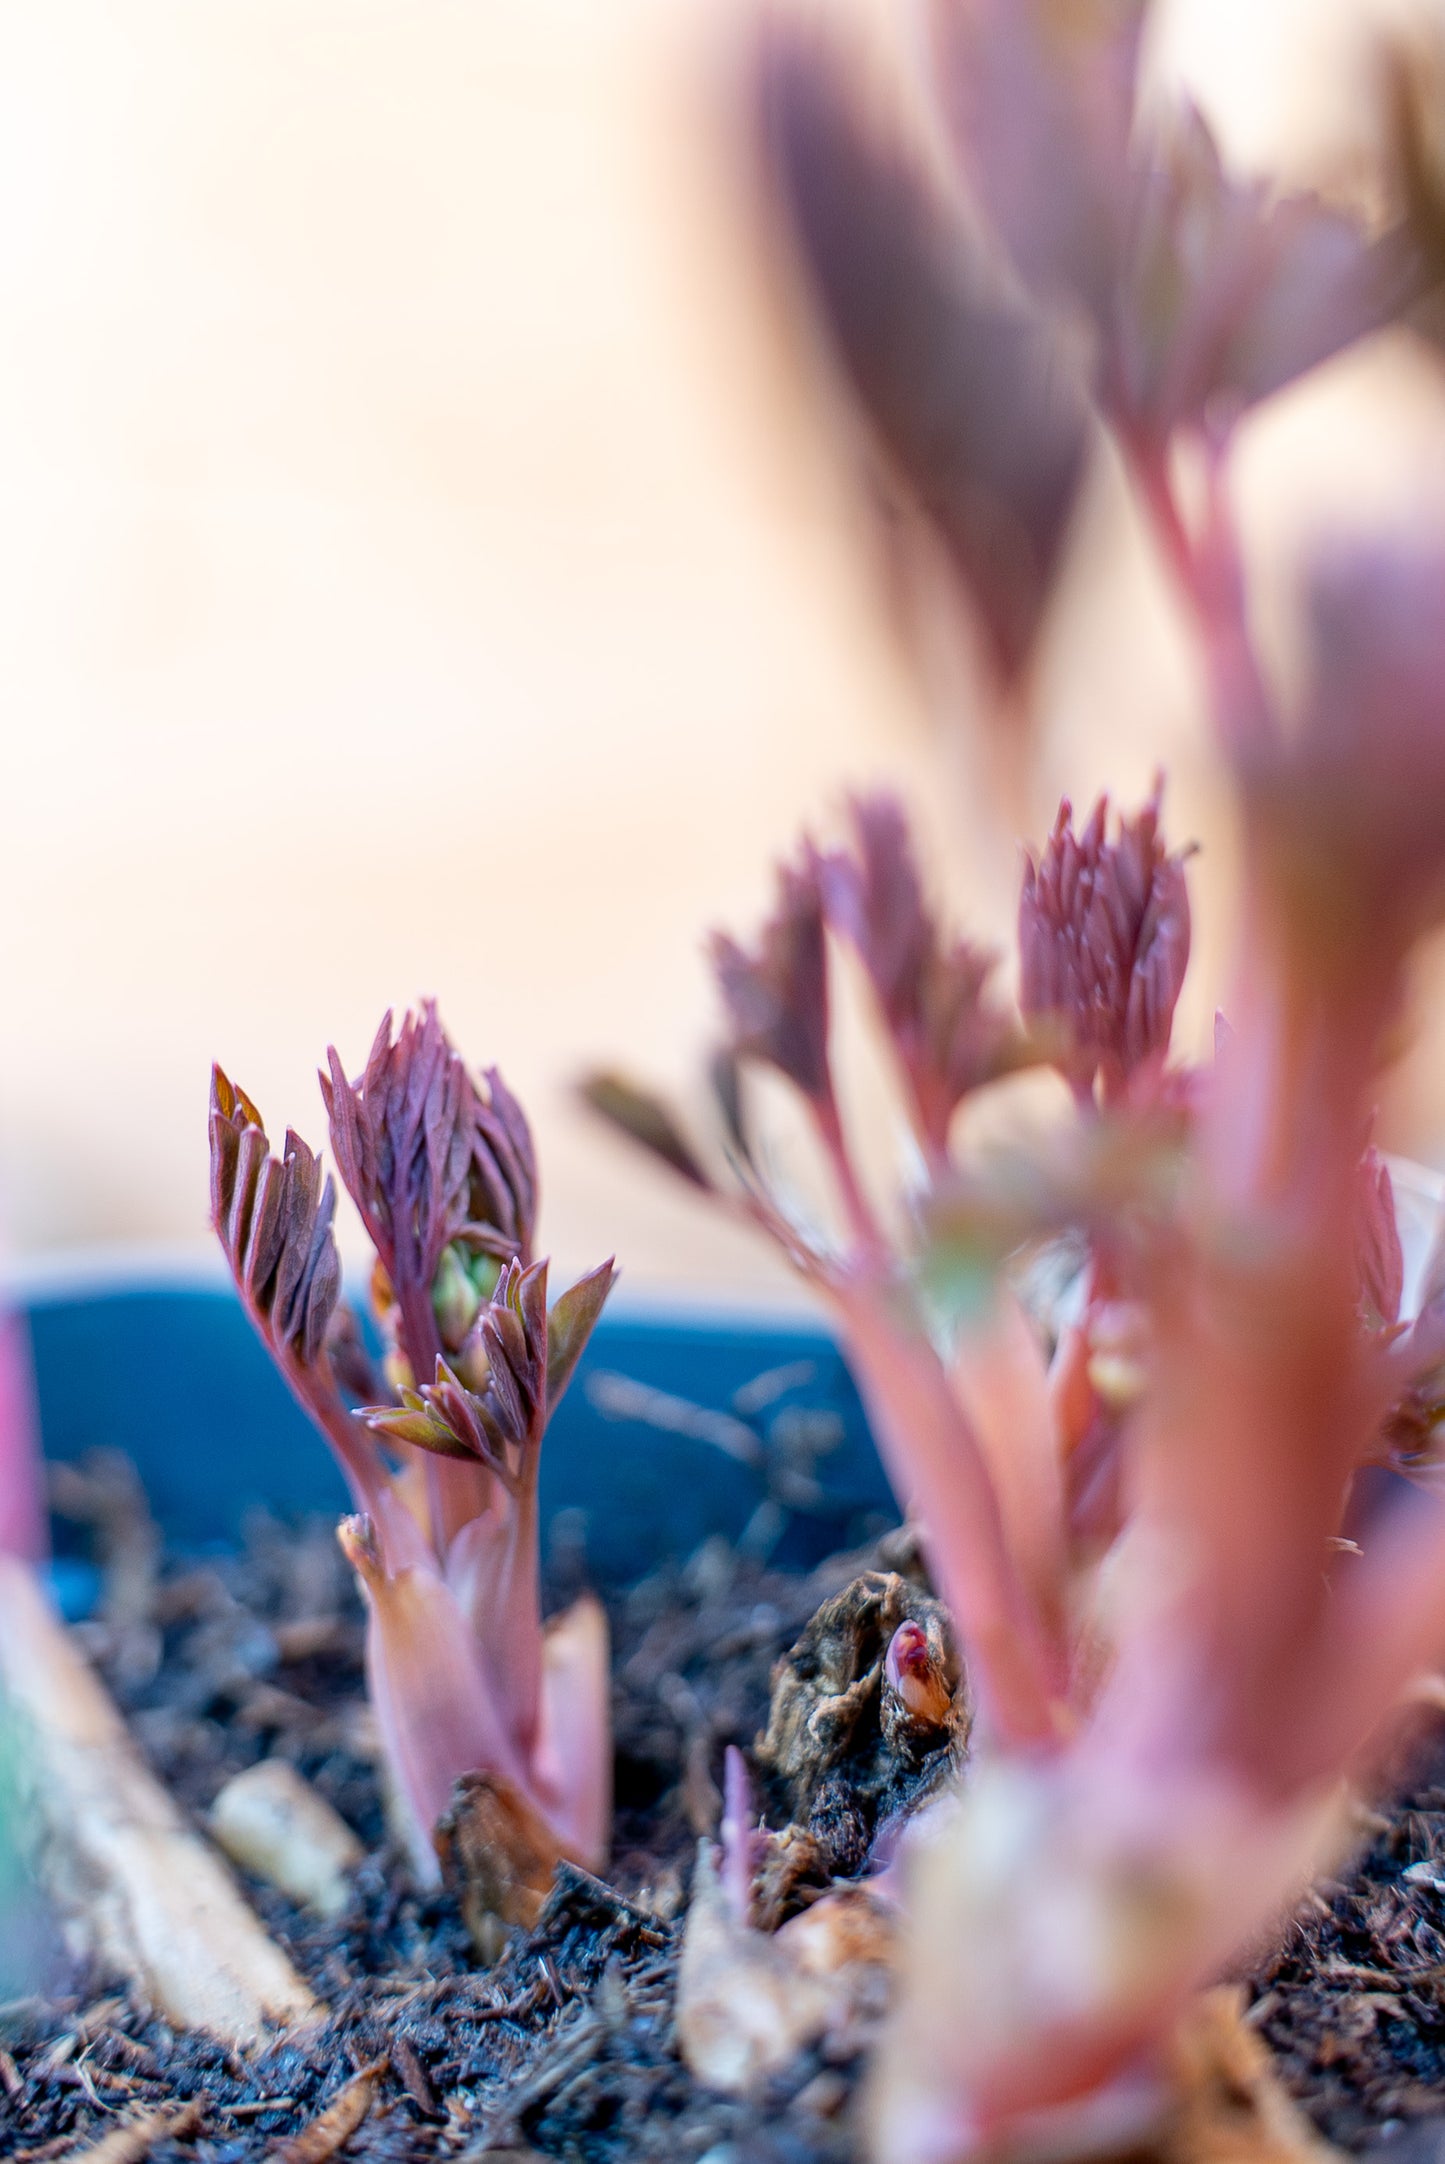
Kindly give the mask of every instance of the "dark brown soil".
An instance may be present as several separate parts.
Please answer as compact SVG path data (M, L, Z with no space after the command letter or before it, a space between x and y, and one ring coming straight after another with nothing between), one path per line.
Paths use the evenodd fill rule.
M804 2055L766 2096L741 2104L702 2093L679 2061L671 2034L675 1965L688 1874L698 1835L716 1830L723 1746L752 1745L767 1719L770 1670L820 1606L865 1566L908 1567L902 1535L804 1576L777 1574L710 1542L682 1568L648 1579L614 1604L617 1824L609 1885L564 1870L537 1929L513 1936L498 1966L479 1970L451 1901L414 1892L386 1832L361 1680L361 1614L328 1525L253 1524L240 1556L162 1559L123 1468L102 1466L90 1483L72 1481L60 1500L98 1523L107 1584L99 1620L82 1628L158 1773L186 1805L203 1812L227 1776L269 1753L287 1757L344 1815L370 1849L347 1914L323 1925L271 1890L250 1886L256 1907L332 2012L320 2036L244 2059L151 2019L100 1978L57 1975L51 1995L0 2007L0 2154L23 2161L66 2157L134 2113L201 2098L200 2129L143 2151L160 2164L226 2164L275 2155L365 2068L380 2064L370 2113L345 2146L346 2158L663 2159L674 2164L853 2164L856 2058ZM1445 1748L1436 1737L1399 1806L1378 1815L1367 1854L1346 1885L1324 1889L1255 1982L1256 2017L1294 2091L1327 2137L1355 2150L1400 2137L1399 2164L1437 2164L1431 2119L1445 2112ZM576 1559L557 1557L558 1593L571 1593Z
M1320 2131L1343 2148L1366 2148L1400 2138L1411 2123L1440 2118L1440 2155L1445 2158L1445 1739L1437 1728L1419 1740L1395 1800L1364 1816L1368 1844L1344 1882L1316 1888L1281 1948L1256 1976L1253 2015L1289 2086ZM1421 2127L1412 2138L1412 2153L1420 2150Z
M253 1904L333 2014L320 2037L244 2059L149 2018L103 1979L62 1976L51 1996L0 2007L0 2154L23 2160L63 2156L132 2112L200 2096L207 2107L199 2135L153 2144L149 2156L212 2164L271 2155L369 2063L387 2060L371 2110L344 2155L392 2160L533 2153L564 2158L689 2160L717 2151L716 2164L849 2158L850 2069L803 2058L767 2097L743 2106L700 2093L677 2057L670 2032L675 1964L686 1885L699 1834L716 1832L724 1745L751 1744L767 1720L770 1671L820 1605L867 1564L911 1560L903 1537L801 1576L770 1572L718 1542L613 1602L617 1816L609 1884L564 1869L538 1928L513 1937L497 1966L480 1970L451 1900L414 1891L385 1825L363 1685L361 1612L329 1524L252 1523L240 1556L162 1559L124 1467L99 1465L88 1483L68 1476L60 1501L97 1524L107 1583L99 1619L80 1628L144 1750L173 1795L201 1814L230 1775L268 1754L288 1758L346 1818L370 1849L345 1916L323 1924L271 1889L248 1883ZM574 1591L575 1558L554 1557L558 1595Z

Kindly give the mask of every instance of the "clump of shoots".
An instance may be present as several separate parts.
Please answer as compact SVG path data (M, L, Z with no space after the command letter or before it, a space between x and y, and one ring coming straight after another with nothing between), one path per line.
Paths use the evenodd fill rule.
M538 1470L544 1435L614 1282L608 1261L548 1305L548 1263L532 1256L538 1185L529 1123L497 1072L471 1076L429 1004L395 1029L385 1017L360 1077L350 1081L333 1049L321 1079L336 1163L375 1251L370 1298L386 1347L374 1368L357 1312L344 1303L333 1226L335 1187L308 1146L289 1130L280 1157L273 1155L256 1106L215 1068L210 1113L213 1220L246 1308L290 1387L333 1449L356 1506L338 1532L368 1606L368 1685L413 1866L425 1882L438 1877L437 1830L464 1776L483 1775L535 1849L597 1869L606 1855L610 1818L607 1630L601 1606L589 1596L549 1627L542 1625L538 1549Z
M1388 1169L1368 1143L1382 1073L1398 1043L1411 955L1445 913L1445 552L1429 536L1322 551L1309 577L1305 687L1287 704L1258 657L1226 481L1235 431L1251 408L1415 301L1437 274L1415 218L1374 235L1314 196L1279 197L1229 174L1197 112L1135 120L1139 0L934 0L931 59L955 165L948 179L868 102L836 44L773 23L759 47L766 156L804 282L879 459L944 541L988 659L987 710L1012 726L1029 716L1030 661L1043 627L1090 431L1109 430L1197 640L1219 751L1238 801L1246 880L1239 951L1211 1062L1187 1067L1170 1044L1191 942L1185 856L1163 840L1161 788L1131 817L1060 815L1022 878L1016 1015L998 993L992 957L944 932L924 897L899 806L880 796L854 806L847 847L801 845L757 943L714 942L726 1026L712 1066L719 1146L709 1151L650 1093L609 1074L588 1086L592 1104L692 1184L772 1237L834 1313L882 1451L958 1629L978 1716L967 1782L900 1857L910 1923L896 2010L873 2080L872 2147L884 2164L950 2164L973 2153L1127 2143L1187 1997L1237 1958L1343 1844L1342 1779L1369 1774L1399 1731L1410 1679L1445 1650L1445 1515L1433 1496L1445 1386L1445 1248L1428 1263L1416 1313L1402 1317L1403 1263ZM829 943L861 960L914 1145L890 1197L867 1181L833 1071ZM1052 1066L1064 1087L1054 1125L1005 1149L957 1151L957 1108L1027 1064ZM796 1208L782 1145L760 1126L759 1068L793 1086L832 1182L834 1211L823 1229ZM1081 1258L1069 1305L1041 1319L1021 1296L1064 1247ZM894 1691L923 1689L906 1628L886 1656ZM1356 1477L1371 1464L1408 1477L1369 1487Z

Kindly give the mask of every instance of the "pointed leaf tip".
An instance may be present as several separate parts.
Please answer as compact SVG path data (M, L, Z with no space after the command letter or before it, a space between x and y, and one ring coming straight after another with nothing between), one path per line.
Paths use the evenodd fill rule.
M562 1293L552 1308L548 1322L548 1407L554 1409L569 1383L616 1280L615 1260L611 1257Z
M691 1184L707 1192L714 1192L713 1182L669 1108L659 1097L617 1072L601 1071L585 1078L578 1086L578 1094L588 1107Z
M784 209L814 306L894 481L937 534L967 590L1001 678L1012 678L1027 662L1048 605L1085 465L1088 421L1081 379L1068 365L1055 326L1011 289L982 239L934 180L898 115L885 116L837 37L775 24L759 42L756 69L768 174Z
M829 1000L821 860L806 839L796 862L785 862L778 867L775 906L751 952L724 933L715 934L711 942L712 960L727 1017L730 1047L737 1056L773 1066L813 1103L822 1104L833 1094L829 1060Z

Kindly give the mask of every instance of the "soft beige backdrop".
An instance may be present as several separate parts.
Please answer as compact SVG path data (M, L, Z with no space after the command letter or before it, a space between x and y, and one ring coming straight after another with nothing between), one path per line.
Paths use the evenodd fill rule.
M778 1281L770 1261L632 1167L569 1110L567 1077L602 1056L684 1083L709 1019L699 933L757 912L768 855L851 784L887 773L911 794L934 841L951 844L951 883L995 928L1008 920L1013 857L970 827L971 776L920 672L879 627L871 571L807 376L789 361L725 153L721 85L736 6L664 0L4 0L0 7L0 727L0 1202L14 1246L34 1258L97 1242L203 1243L205 1066L218 1054L273 1121L321 1133L313 1067L329 1035L358 1063L383 1006L431 990L468 1053L500 1062L532 1105L543 1144L550 1241L569 1262L619 1247L633 1284L763 1295ZM1041 788L1138 787L1161 754L1174 766L1177 823L1205 836L1198 1029L1213 998L1227 843L1195 731L1188 656L1106 481L1087 510L1083 569L1057 627ZM1257 547L1270 564L1336 506L1440 500L1445 390L1417 356L1390 344L1327 372L1253 430L1242 477ZM1163 11L1157 68L1195 83L1242 156L1307 170L1355 156L1365 115L1361 7L1344 0L1182 0ZM1429 1151L1445 1138L1445 1100L1425 1059L1397 1116L1397 1136Z

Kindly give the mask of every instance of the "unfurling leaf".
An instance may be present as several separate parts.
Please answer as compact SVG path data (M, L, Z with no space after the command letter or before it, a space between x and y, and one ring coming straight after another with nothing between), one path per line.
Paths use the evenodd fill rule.
M987 993L996 957L963 939L944 941L923 896L902 805L887 795L878 795L853 804L857 854L838 852L824 860L822 877L829 924L856 947L874 989L912 1096L919 1131L937 1153L944 1149L953 1112L967 1094L1022 1063L1025 1053L1012 1021Z
M1102 325L1109 319L1129 222L1129 154L1139 50L1146 13L1145 0L930 0L935 50L955 154L977 198L1026 281L1047 300L1068 296Z
M1240 762L1240 779L1262 874L1269 882L1313 975L1344 972L1388 995L1395 955L1445 914L1445 549L1434 542L1335 549L1317 561L1310 586L1310 679L1300 726L1288 740L1254 746Z
M483 1422L481 1404L459 1381L443 1361L438 1360L435 1380L420 1391L403 1388L400 1407L380 1406L362 1408L360 1416L373 1431L393 1441L405 1443L440 1456L473 1461L491 1459L495 1450Z
M1135 184L1136 214L1122 305L1115 389L1130 427L1162 444L1175 427L1205 421L1211 409L1233 415L1260 400L1393 318L1419 286L1416 248L1400 227L1374 239L1350 218L1311 194L1275 198L1259 183L1241 181L1225 172L1210 129L1197 109L1187 104L1149 163L1140 165Z
M210 1121L212 1219L241 1294L256 1323L277 1350L309 1369L320 1356L340 1290L340 1267L332 1231L336 1191L330 1179L322 1180L319 1161L300 1138L288 1129L282 1160L270 1156L268 1141L255 1106L216 1066L213 1070Z
M1359 1268L1361 1317L1371 1329L1388 1329L1399 1321L1404 1281L1404 1260L1397 1219L1392 1181L1387 1165L1376 1149L1366 1150L1359 1167L1358 1182L1357 1252Z
M1422 267L1422 292L1411 321L1437 345L1445 346L1445 40L1437 29L1432 37L1428 30L1386 57L1392 141L1407 225Z
M1135 1078L1157 1083L1168 1050L1173 1015L1189 956L1190 918L1183 857L1168 853L1159 831L1160 787L1134 820L1121 820L1114 840L1107 835L1108 799L1101 798L1085 830L1075 835L1070 804L1064 800L1046 849L1027 861L1019 910L1021 1005L1026 1019L1044 1030L1055 1063L1080 1098L1092 1097L1097 1079L1106 1103L1127 1094Z
M338 1166L387 1275L397 1303L399 1335L414 1373L428 1373L443 1342L433 1306L433 1287L444 1255L453 1242L500 1259L530 1258L537 1176L526 1118L494 1069L482 1088L473 1082L443 1031L433 1002L418 1014L407 1014L394 1037L391 1015L384 1017L360 1079L349 1083L333 1047L321 1081Z
M476 1777L505 1787L545 1829L550 1848L596 1869L604 1862L611 1806L606 1623L591 1633L592 1657L560 1663L542 1626L537 1548L539 1456L552 1400L565 1386L612 1280L610 1263L562 1297L550 1362L546 1261L530 1261L538 1183L528 1121L496 1071L469 1076L429 1004L394 1027L385 1019L358 1080L348 1081L333 1050L322 1082L339 1164L376 1250L370 1290L385 1357L374 1365L354 1311L338 1304L339 1270L331 1228L335 1191L306 1145L288 1133L283 1160L272 1159L256 1107L216 1069L210 1111L213 1218L243 1297L289 1383L337 1455L358 1511L337 1530L368 1607L366 1676L396 1803L421 1880L436 1883L435 1825L459 1780Z
M1093 326L1097 398L1136 453L1156 465L1177 428L1215 428L1400 314L1429 285L1423 191L1413 188L1416 216L1376 235L1311 194L1284 197L1225 172L1208 125L1191 104L1159 126L1134 127L1138 53L1146 10L1141 0L931 0L940 75L956 156L981 206L1029 287L1044 300L1065 301Z
M1001 674L1013 675L1027 659L1049 596L1083 470L1088 419L1081 383L1063 362L1052 327L1005 286L979 238L910 160L898 138L867 117L838 52L798 29L775 26L760 48L759 81L769 159L813 292L846 376L886 458L947 547L971 595Z
M756 953L749 953L725 934L715 934L711 944L712 960L729 1021L729 1047L734 1053L775 1067L816 1105L832 1097L828 1055L828 995L824 919L817 859L806 848L800 864L779 867L777 906L763 928Z
M560 1296L548 1315L547 1403L553 1410L565 1391L598 1320L617 1276L612 1258L583 1277Z
M384 1017L359 1080L349 1083L334 1048L328 1049L328 1071L320 1078L338 1167L400 1301L409 1287L424 1285L429 1293L442 1250L466 1222L470 1160L470 1085L463 1065L446 1040L433 1004L418 1015L407 1014L394 1038L391 1013Z
M656 1096L622 1076L611 1072L600 1072L586 1078L579 1087L579 1095L590 1108L693 1185L709 1192L714 1185L667 1106Z
M506 1260L515 1254L525 1266L531 1262L538 1193L537 1169L530 1127L520 1104L508 1089L496 1067L485 1072L485 1094L472 1090L472 1155L468 1198L469 1220L466 1235L486 1251Z
M481 1312L458 1361L482 1378L479 1389L471 1389L445 1360L437 1358L434 1380L418 1389L402 1389L400 1407L368 1407L364 1416L373 1431L442 1455L505 1464L507 1448L525 1448L538 1441L547 1340L545 1260L525 1270L514 1260L503 1274L492 1300Z
M823 860L822 883L829 924L854 945L871 982L886 1022L893 1033L915 1028L921 1005L925 975L937 944L936 926L926 904L903 807L897 798L881 793L854 801L852 811L857 853L833 852Z

